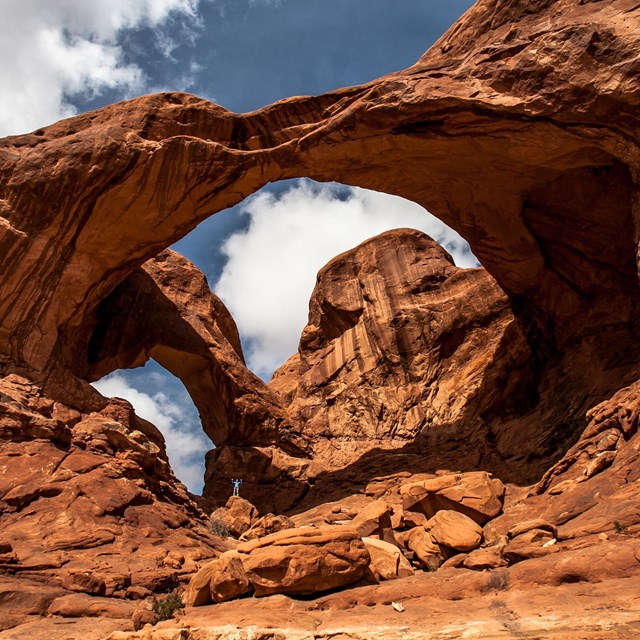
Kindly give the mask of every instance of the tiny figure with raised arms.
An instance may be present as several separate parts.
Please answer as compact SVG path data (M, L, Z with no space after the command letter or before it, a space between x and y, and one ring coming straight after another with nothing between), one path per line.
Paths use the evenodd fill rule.
M242 479L232 479L231 481L233 485L233 496L239 496L239 492L240 486L243 482Z

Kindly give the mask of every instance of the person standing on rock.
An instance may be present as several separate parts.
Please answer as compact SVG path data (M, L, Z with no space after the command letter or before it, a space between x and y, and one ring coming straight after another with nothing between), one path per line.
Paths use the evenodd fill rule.
M240 486L243 482L242 479L232 479L231 481L233 485L233 496L239 496L239 492Z

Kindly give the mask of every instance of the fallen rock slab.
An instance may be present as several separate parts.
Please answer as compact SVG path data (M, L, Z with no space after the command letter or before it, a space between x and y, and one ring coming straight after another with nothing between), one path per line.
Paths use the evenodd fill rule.
M556 554L528 559L509 568L510 582L512 586L520 586L528 588L532 585L557 585L580 582L585 583L597 583L609 580L640 575L640 541L633 539L621 543L610 541L603 541L598 544L581 549L559 550Z
M260 539L238 544L237 551L242 555L242 563L256 596L276 594L310 594L345 586L361 579L370 563L370 554L355 530L342 526L325 526L327 527L291 529L278 532Z
M468 554L463 560L461 565L469 569L480 571L493 569L507 566L508 564L501 554L500 548L495 546L485 548L477 549Z
M245 594L251 591L251 586L243 566L241 556L235 551L230 551L223 554L213 563L215 567L211 574L211 579L209 585L210 595L213 602L221 602L233 599Z
M230 600L245 594L251 591L251 587L242 563L242 558L237 552L232 550L225 553L202 567L192 578L182 598L187 606L198 606Z
M441 566L445 559L445 555L442 548L437 544L429 532L423 527L415 527L398 535L399 540L404 547L413 553L417 564L421 567L430 571L434 571Z
M326 526L322 527L307 527L283 530L258 539L239 543L236 550L226 552L200 569L192 578L185 592L184 600L187 606L198 606L232 599L254 590L256 596L277 594L306 595L346 586L360 580L365 574L371 562L371 557L364 543L353 529L342 526ZM397 573L401 561L397 560L395 564Z
M201 567L192 577L183 596L183 600L186 606L192 607L205 605L211 603L211 597L209 585L213 576L217 570L216 559Z
M29 620L2 633L2 640L37 640L41 639L52 640L105 640L105 638L113 638L117 633L121 638L129 636L129 633L133 633L133 623L129 620L124 619L102 618L88 618L66 619L62 621L58 618L41 618L34 620Z
M559 549L555 548L556 539L552 531L548 529L533 528L509 540L502 552L502 556L510 563L513 564L529 558L539 557L553 553Z
M480 525L484 524L501 513L504 499L505 487L499 479L493 479L489 473L483 471L455 474L449 474L414 483L410 483L402 486L403 510L405 521L411 519L413 513L425 514L429 519L441 510L451 510L463 513Z
M243 541L256 539L287 529L295 528L293 521L288 517L281 515L276 515L269 513L255 521L251 528L241 535L240 539Z
M351 523L361 537L366 537L376 534L382 539L382 533L384 529L391 529L391 507L383 500L377 500L368 505L358 513Z
M131 601L112 598L107 598L95 597L81 593L76 593L56 598L51 604L48 610L50 615L72 618L95 617L121 619L131 619L134 612L137 607L137 603Z
M412 575L415 573L409 562L404 556L399 548L392 544L377 538L369 537L363 537L363 541L371 557L371 562L370 567L373 574L378 580L391 580Z
M557 538L558 531L556 526L543 519L533 519L535 520L530 520L519 523L510 528L507 534L507 538L512 539L517 537L534 529L541 530L545 530L549 532L553 538Z

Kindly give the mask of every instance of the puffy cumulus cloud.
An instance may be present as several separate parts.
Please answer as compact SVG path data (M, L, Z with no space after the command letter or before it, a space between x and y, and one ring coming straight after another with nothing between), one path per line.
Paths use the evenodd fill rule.
M466 242L458 234L417 204L398 197L366 190L335 185L320 185L308 180L300 180L293 187L277 195L264 190L246 201L241 208L249 218L247 228L231 235L223 246L222 251L227 260L215 290L229 308L237 323L245 344L249 367L264 379L269 378L275 369L297 350L297 343L308 316L308 305L318 271L333 257L386 230L404 227L416 228L430 235L450 252L459 266L468 267L479 265Z
M189 414L190 407L160 391L151 395L141 391L132 386L123 373L114 373L92 384L99 392L108 397L119 397L128 400L134 407L137 415L153 423L165 436L167 452L174 473L192 492L201 493L204 475L204 454L214 445L205 437L200 424L196 424ZM154 373L150 374L149 385L159 385L167 382L164 376Z
M158 31L157 46L168 56L171 51L171 38L162 32L162 27L169 19L179 18L198 28L198 0L2 0L2 36L0 40L0 83L3 88L0 98L0 135L23 133L76 113L73 99L79 95L94 97L106 90L118 90L125 96L144 89L144 73L137 65L126 62L118 39L125 30L149 27Z

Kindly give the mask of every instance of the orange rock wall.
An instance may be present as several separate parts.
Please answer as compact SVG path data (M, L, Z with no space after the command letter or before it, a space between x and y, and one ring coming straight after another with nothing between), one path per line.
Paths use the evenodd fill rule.
M626 353L631 345L628 326L637 324L637 203L636 199L638 86L635 65L639 31L633 27L637 11L630 0L577 4L571 0L529 3L480 0L414 67L366 85L311 98L292 98L251 114L237 115L187 94L164 94L141 98L69 119L33 133L2 140L0 155L1 246L0 351L7 362L34 372L54 390L81 402L82 386L75 392L60 367L76 360L72 340L101 300L139 265L182 236L211 213L235 203L270 180L306 175L319 180L334 180L398 194L425 205L468 239L475 254L511 299L518 317L545 360L571 344L578 334L597 335L593 357L602 359L604 352Z
M507 412L523 401L530 374L531 353L506 297L484 269L458 269L446 252L427 236L415 230L395 230L374 238L332 260L320 272L310 304L309 322L301 336L299 352L277 371L269 385L287 405L291 422L314 443L315 458L322 457L330 469L343 467L346 460L335 453L338 448L351 458L375 447L394 448L461 430L469 434L481 430L482 416ZM478 448L483 446L481 434L474 434Z

